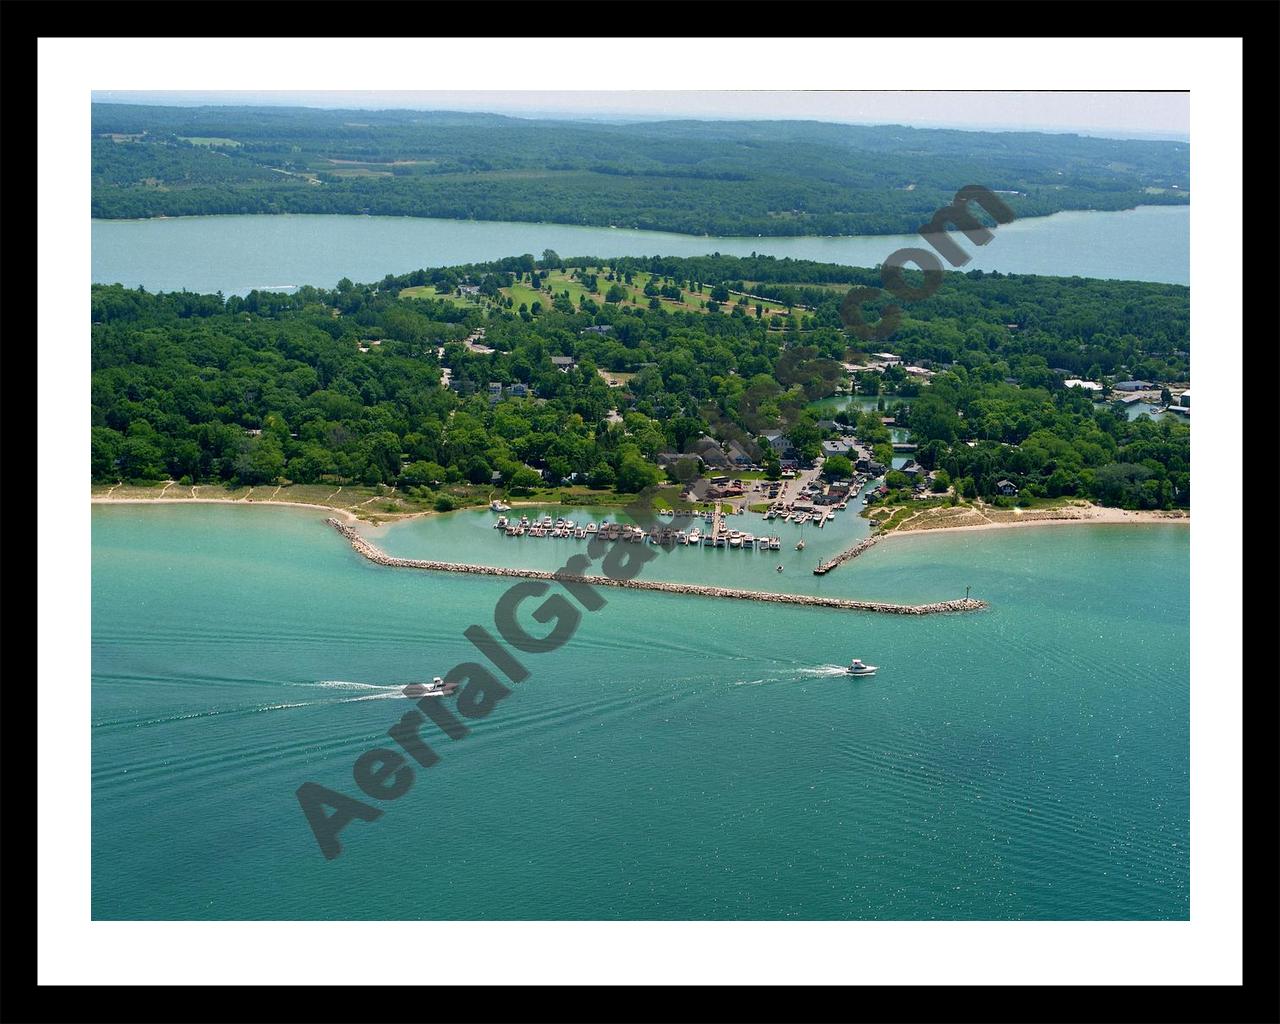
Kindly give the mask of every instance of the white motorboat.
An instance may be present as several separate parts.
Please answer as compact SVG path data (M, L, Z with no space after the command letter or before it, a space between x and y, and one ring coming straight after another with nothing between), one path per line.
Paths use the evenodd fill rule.
M846 671L849 676L873 676L877 670L877 666L871 666L864 663L859 659L853 659Z
M430 684L413 684L405 689L405 695L419 697L436 697L452 695L456 690L458 683L446 683L441 677L435 676Z
M508 505L499 500L496 499L491 502L490 507L491 511L499 513L507 512L511 510L511 506Z

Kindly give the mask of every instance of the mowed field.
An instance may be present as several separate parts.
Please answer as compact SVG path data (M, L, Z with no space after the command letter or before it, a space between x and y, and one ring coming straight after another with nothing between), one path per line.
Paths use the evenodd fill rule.
M552 271L543 277L541 290L536 290L525 280L499 290L503 296L510 299L516 311L523 305L532 311L534 302L540 303L542 310L549 310L555 298L566 293L576 308L585 296L603 306L607 293L616 285L627 294L617 305L645 310L649 307L650 297L644 294L644 289L654 275L644 272L633 272L631 285L621 279L608 281L609 267L588 267L584 275L596 274L598 287L593 292L571 271ZM682 283L659 278L657 286L674 283L681 289L683 300L679 301L663 296L657 296L661 308L671 313L686 312L707 314L711 285L704 284L702 293L687 290ZM762 307L763 315L771 328L785 329L789 321L787 307L778 302L766 299L748 298L745 310L748 316L754 317L757 304ZM486 300L454 295L439 295L432 284L401 289L400 298L426 298L443 299L463 308L476 308L486 304ZM721 311L728 314L738 301L739 293L731 293L730 301L721 303ZM832 285L837 289L846 289L848 285Z
M572 272L553 271L544 278L544 289L549 287L551 291L536 292L526 283L519 283L501 291L513 300L517 309L523 303L531 307L534 301L540 301L545 309L555 297L567 292L572 303L577 306L584 295L602 305L610 289L616 284L628 294L618 304L625 307L648 308L651 299L643 292L653 275L646 272L633 272L631 285L622 280L608 281L608 267L602 268L587 268L587 274L594 273L597 277L597 291L589 292L582 282L572 276ZM684 312L707 313L706 304L709 300L710 286L705 285L702 293L688 291L680 282L672 282L661 278L655 283L660 287L664 284L674 283L681 288L683 302L663 296L657 296L661 308L669 312ZM758 300L766 317L786 316L786 308L777 302L750 299L746 308L752 316ZM732 296L730 302L720 304L723 311L731 310L736 298Z
M420 298L441 300L449 302L461 308L479 308L481 303L470 297L459 296L454 294L442 295L437 292L434 285L422 285L401 289L397 296L402 299L415 299Z

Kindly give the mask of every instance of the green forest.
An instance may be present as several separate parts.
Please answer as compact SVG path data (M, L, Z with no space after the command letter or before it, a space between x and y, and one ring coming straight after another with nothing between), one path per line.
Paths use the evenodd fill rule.
M1182 204L1189 196L1189 147L1187 143L1121 140L1029 132L983 132L783 121L751 122L669 121L619 124L521 119L490 114L94 104L92 108L92 216L104 218L223 214L309 213L390 215L614 226L691 234L772 236L912 233L968 183L998 190L1020 218L1076 209L1115 210L1142 204Z
M845 288L870 281L873 271L768 257L605 260L545 253L462 267L424 269L375 283L234 296L150 293L99 284L92 288L92 471L95 482L161 480L238 485L278 482L389 485L449 508L458 486L496 487L511 495L567 481L630 494L663 480L656 456L690 451L704 435L756 445L767 430L786 430L799 451L816 454L825 432L811 403L848 387L851 376L840 363L864 357L839 320ZM996 481L1008 477L1030 496L1076 495L1127 507L1181 507L1189 503L1189 427L1137 418L1062 386L1063 371L1139 375L1165 382L1188 381L1188 288L1173 285L974 273L948 273L938 293L908 310L900 334L879 346L935 371L928 384L897 369L855 377L856 387L897 403L927 469L942 468L966 496L992 494ZM548 291L536 310L504 300L498 289L519 282L538 290L550 269L591 281L601 292L630 272L651 273L653 287L732 294L745 286L782 295L795 307L782 328L766 322L745 298L689 312L633 307ZM854 422L869 445L888 440L877 416ZM464 281L483 288L478 302L460 302L454 291ZM625 387L611 388L598 370L629 374ZM483 326L485 353L465 344ZM553 356L571 356L577 365L561 370Z

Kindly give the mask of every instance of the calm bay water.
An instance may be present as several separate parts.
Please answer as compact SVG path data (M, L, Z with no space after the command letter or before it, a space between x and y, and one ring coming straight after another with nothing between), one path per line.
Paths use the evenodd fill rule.
M716 253L745 256L753 252L873 268L898 248L922 245L919 236L882 236L763 238L722 238L581 226L411 218L313 215L262 215L176 218L133 221L95 220L92 224L92 281L150 289L244 294L253 289L287 289L306 284L332 288L343 276L362 283L426 267L485 261L552 248L564 256L689 256ZM1189 207L1143 207L1119 212L1066 212L1043 218L1026 218L998 228L987 247L964 246L973 258L963 269L1183 283L1189 282Z
M988 613L917 619L612 590L561 651L521 657L533 673L462 741L433 743L443 758L377 821L351 825L338 860L322 859L293 794L307 780L357 795L350 768L412 706L397 690L477 656L461 634L472 622L492 626L492 607L512 581L386 569L364 561L314 513L290 509L122 506L93 508L93 917L100 919L181 919L1188 918L1189 532L1185 526L1058 527L892 538L824 579L807 574L825 546L844 544L859 526L847 512L798 554L676 550L647 565L645 578L708 580L903 601L959 596L967 585L993 604ZM369 530L388 551L547 567L582 543L497 537L490 514L468 512ZM833 673L855 655L882 667L876 679L853 681Z

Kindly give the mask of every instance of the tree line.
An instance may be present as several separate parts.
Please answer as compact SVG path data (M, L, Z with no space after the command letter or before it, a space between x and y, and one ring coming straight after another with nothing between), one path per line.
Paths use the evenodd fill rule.
M220 214L327 213L414 216L618 226L693 234L769 236L912 233L969 181L1002 190L1018 217L1038 216L1069 209L1111 210L1188 201L1188 145L1033 133L994 133L792 122L673 122L615 125L411 111L332 111L222 107L188 108L93 104L92 213L103 218Z
M839 324L840 289L812 289L811 305L776 331L741 304L721 312L674 312L550 294L536 313L494 301L464 306L447 295L458 283L488 283L493 296L516 279L545 286L545 271L562 268L605 291L609 278L651 272L655 288L715 289L868 273L786 261L716 256L685 260L565 259L549 251L478 264L389 275L380 282L241 296L158 294L103 284L92 287L92 469L94 480L153 479L251 484L279 481L390 484L432 495L453 484L493 484L514 492L569 480L630 493L660 479L658 455L686 452L704 436L739 441L764 460L763 433L784 430L801 453L815 456L825 435L812 402L835 393L849 377L840 362L862 357ZM1189 488L1186 426L1130 422L1063 387L1037 346L1049 344L1126 369L1152 345L1185 344L1185 287L1014 276L953 274L902 338L907 351L929 330L960 330L963 342L930 363L939 375L927 386L898 368L854 378L859 388L904 403L904 416L922 445L920 459L983 492L1003 476L1046 494L1087 494L1112 503L1184 503ZM859 436L886 456L888 435L875 415L858 422ZM1014 332L1004 324L1011 308L1039 318ZM597 370L632 373L625 388L610 388ZM481 325L487 353L464 343ZM577 365L562 369L553 356L571 356Z

